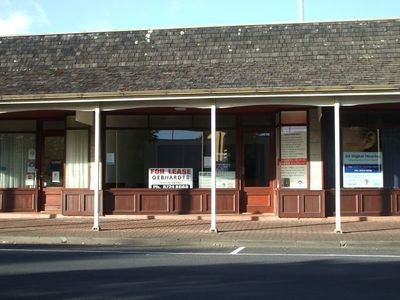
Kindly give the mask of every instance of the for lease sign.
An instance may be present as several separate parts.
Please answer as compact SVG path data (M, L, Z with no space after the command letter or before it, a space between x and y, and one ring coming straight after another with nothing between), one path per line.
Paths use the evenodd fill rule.
M193 168L149 168L149 174L148 187L155 189L178 189L193 188Z

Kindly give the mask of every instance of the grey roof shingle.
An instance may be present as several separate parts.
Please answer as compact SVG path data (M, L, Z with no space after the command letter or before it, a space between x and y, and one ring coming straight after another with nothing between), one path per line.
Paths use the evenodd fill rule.
M315 87L320 88L338 86L346 87L359 86L400 85L400 19L385 20L291 24L214 27L87 33L0 37L0 95L14 95L111 92L126 91L175 90L255 88L302 88Z

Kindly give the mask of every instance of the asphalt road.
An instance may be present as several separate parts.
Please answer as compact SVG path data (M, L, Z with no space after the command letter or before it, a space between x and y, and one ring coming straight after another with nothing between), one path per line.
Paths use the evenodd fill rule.
M0 249L0 299L16 298L21 299L261 299L392 299L399 297L398 285L400 276L400 255L393 253L353 252L344 251L330 252L305 252L300 249L293 251L285 251L257 248L150 249L138 248L104 247L29 246L2 245Z

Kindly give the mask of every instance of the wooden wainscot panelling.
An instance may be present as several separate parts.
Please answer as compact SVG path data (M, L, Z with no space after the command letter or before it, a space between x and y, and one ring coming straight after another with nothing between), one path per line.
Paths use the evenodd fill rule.
M47 211L59 211L59 213L62 209L62 190L63 189L59 188L52 187L50 188L43 189L43 193L42 194L44 198L44 210Z
M115 193L114 196L114 204L113 208L114 212L119 213L132 213L136 211L135 195L136 194L127 192L125 193Z
M325 206L324 191L295 190L279 190L279 217L295 217L300 218L321 217L325 217Z
M38 194L36 189L8 189L6 192L6 196L7 202L6 211L19 212L34 212L38 211L38 206L37 199Z
M341 213L344 215L351 215L358 214L360 213L359 206L359 195L356 193L341 193Z
M391 194L391 215L400 215L400 190L393 190Z
M218 190L217 189L216 202L216 212L219 213L239 213L239 196L238 191L235 190L222 189ZM206 197L206 211L203 212L210 212L211 210L211 192L207 192Z
M147 189L110 189L105 192L105 199L106 213L115 214L146 214L169 213L175 214L206 213L210 211L210 190L206 189L177 190L175 189L153 190ZM220 213L239 213L239 191L232 189L227 189L222 191L217 191L217 211Z
M389 190L371 189L341 189L341 214L345 216L368 216L389 215L393 209L393 193L392 196ZM333 216L335 209L335 194L334 190L327 191L327 198L328 204L327 215Z
M361 211L363 215L387 215L389 214L390 206L390 194L385 191L380 192L378 190L377 192L368 194L362 194L361 197Z
M94 192L90 190L86 189L66 189L62 191L62 200L63 198L62 211L63 215L92 215L94 211ZM102 201L102 196L101 198L102 193L100 191L100 214L102 214L102 206L103 208Z
M286 194L281 194L280 199L281 200L280 205L280 216L289 216L287 217L294 216L300 216L300 202L301 196L297 194L290 195Z
M259 191L255 189L253 189L244 192L246 204L246 211L250 213L272 213L273 211L273 196L272 191L264 189L260 189Z
M139 199L139 212L144 213L165 213L169 212L169 196L168 192L161 192L153 193L155 192L151 192L149 193L144 193L140 194Z
M173 212L176 213L181 214L198 213L202 213L203 207L202 199L203 199L201 193L199 193L189 192L188 190L185 190L181 191L177 191L172 194L173 202Z
M0 190L0 212L2 211L6 211L6 191L4 190Z

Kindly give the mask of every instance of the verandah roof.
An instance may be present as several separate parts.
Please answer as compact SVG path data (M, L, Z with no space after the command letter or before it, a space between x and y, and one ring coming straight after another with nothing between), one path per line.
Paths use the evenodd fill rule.
M386 20L285 24L170 29L129 31L0 37L0 98L5 100L11 97L38 95L104 95L113 96L146 93L188 93L205 92L238 93L252 91L306 91L345 90L398 89L400 85L400 19Z

